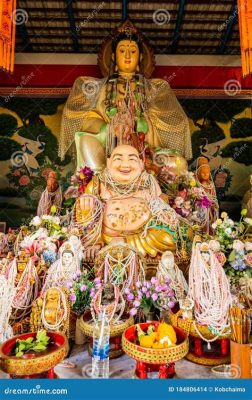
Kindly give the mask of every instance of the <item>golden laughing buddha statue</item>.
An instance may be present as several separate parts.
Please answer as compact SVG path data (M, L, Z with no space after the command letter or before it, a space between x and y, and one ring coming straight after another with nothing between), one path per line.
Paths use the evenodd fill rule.
M94 177L87 187L86 193L77 199L74 212L74 223L85 231L82 242L90 247L98 243L108 244L120 239L139 251L143 256L147 255L152 257L167 250L175 251L176 247L176 234L178 219L176 212L166 203L162 199L162 192L155 178L144 170L144 165L137 150L133 147L128 145L122 145L115 148L107 162L107 166L101 174Z

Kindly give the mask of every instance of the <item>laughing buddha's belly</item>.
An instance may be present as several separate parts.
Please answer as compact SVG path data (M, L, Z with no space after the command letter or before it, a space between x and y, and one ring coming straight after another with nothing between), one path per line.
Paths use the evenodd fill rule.
M132 233L137 232L143 228L148 222L150 220L151 214L149 207L147 203L144 199L136 197L129 197L131 198L119 199L113 199L107 200L104 211L103 222L103 234L111 236L124 236Z

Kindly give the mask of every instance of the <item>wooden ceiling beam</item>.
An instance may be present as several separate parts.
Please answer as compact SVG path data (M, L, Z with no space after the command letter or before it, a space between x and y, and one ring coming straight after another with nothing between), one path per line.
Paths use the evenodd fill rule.
M182 21L183 21L184 11L186 0L179 0L179 6L177 16L176 24L172 41L172 45L171 46L172 53L175 53L177 49L180 33Z
M79 47L77 31L76 26L74 13L73 6L73 0L65 0L66 4L67 12L69 21L71 37L72 37L73 47L73 48L75 52L79 52Z
M227 47L227 44L229 40L231 37L234 25L236 23L238 14L237 1L238 0L234 0L233 3L229 16L226 23L226 28L223 33L221 37L221 42L220 46L217 50L217 53L222 54L224 54Z

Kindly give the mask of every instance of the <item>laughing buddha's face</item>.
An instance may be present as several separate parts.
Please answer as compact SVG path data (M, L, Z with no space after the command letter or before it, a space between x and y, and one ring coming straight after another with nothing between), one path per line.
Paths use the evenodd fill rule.
M115 148L111 155L111 157L107 159L107 167L113 180L118 183L125 184L130 183L140 176L143 170L143 163L139 156L138 151L134 147L127 145L122 145Z

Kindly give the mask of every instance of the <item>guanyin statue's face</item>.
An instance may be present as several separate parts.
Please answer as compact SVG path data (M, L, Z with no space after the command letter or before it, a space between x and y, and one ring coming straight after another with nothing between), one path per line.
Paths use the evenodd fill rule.
M137 71L137 67L139 63L139 59L140 55L138 44L134 41L128 40L130 39L124 39L126 40L122 40L117 44L116 51L116 63L118 68L118 72L121 73L134 73Z
M70 251L64 251L62 255L62 263L64 267L70 267L74 259L74 256L72 252Z

